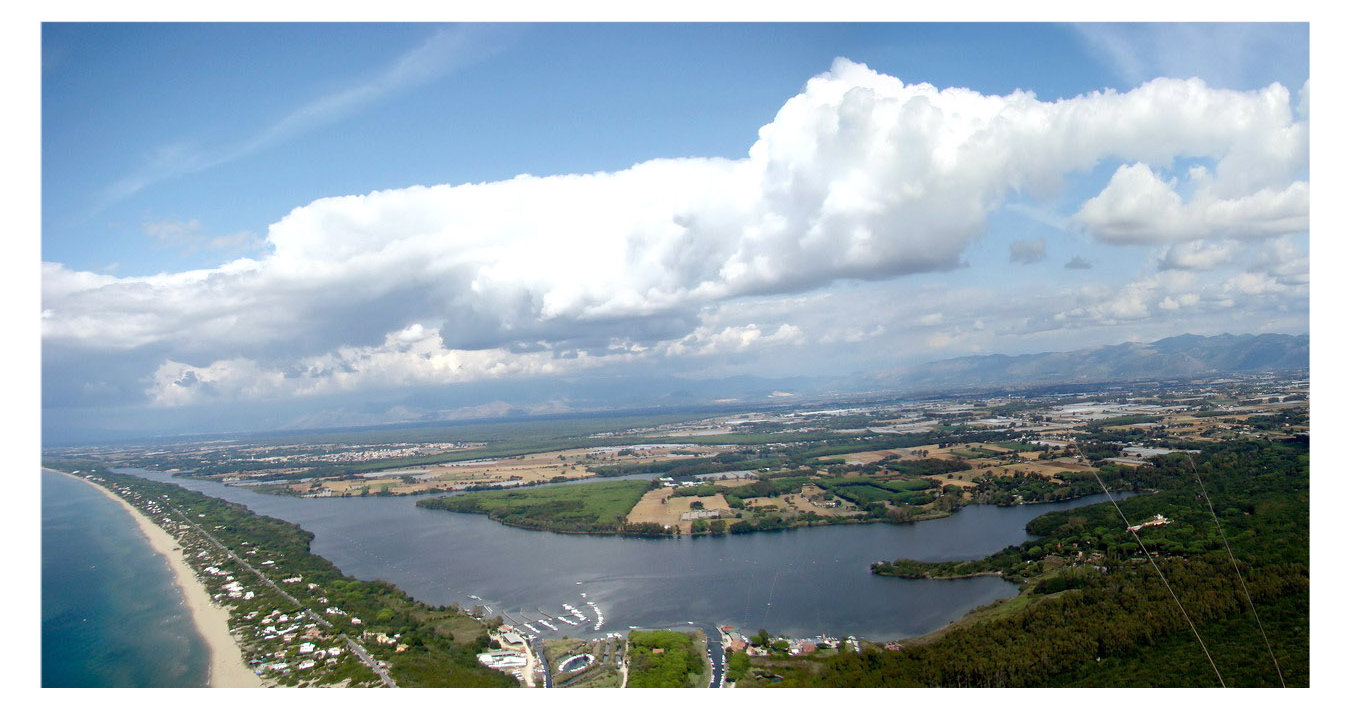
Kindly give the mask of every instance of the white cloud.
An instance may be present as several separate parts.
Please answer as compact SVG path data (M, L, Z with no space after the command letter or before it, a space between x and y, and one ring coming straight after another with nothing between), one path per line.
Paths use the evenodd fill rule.
M569 358L553 358L549 352L516 353L503 349L460 350L443 348L438 331L415 324L388 335L382 345L371 347L343 347L327 353L277 364L266 364L246 358L223 359L201 366L166 359L154 373L146 394L155 405L174 406L213 401L262 400L289 397L327 395L371 389L454 384L481 380L572 373L633 358L630 354L574 354Z
M1261 238L1303 232L1309 229L1309 188L1307 182L1297 181L1279 189L1267 188L1236 198L1220 198L1204 183L1187 203L1175 190L1175 181L1165 181L1142 162L1119 167L1103 192L1085 203L1075 217L1099 240L1113 244L1147 244L1204 238Z
M292 362L319 352L323 387L540 373L579 352L614 358L607 345L624 342L627 352L689 356L804 343L808 333L787 319L771 331L749 321L712 323L701 311L752 297L801 293L845 279L880 279L956 268L969 244L984 234L989 213L1020 193L1050 194L1064 177L1111 157L1133 162L1081 211L1085 223L1125 241L1195 238L1194 228L1236 232L1240 225L1268 215L1255 236L1304 224L1305 182L1290 182L1293 166L1304 166L1304 124L1293 124L1281 86L1250 93L1215 91L1196 81L1156 80L1128 93L1104 92L1048 103L1022 91L1004 97L903 82L840 59L785 104L741 160L694 158L650 161L613 173L516 178L494 183L424 186L321 199L293 210L267 230L268 254L208 270L121 279L44 264L43 335L48 346L81 350L154 350L165 359L152 389L166 404L207 385L247 393L250 378L300 394L319 388L320 379L281 380L257 363ZM1145 165L1166 165L1180 156L1213 158L1207 202L1184 202ZM1103 309L1111 318L1132 318L1150 308L1145 296ZM841 340L877 329L878 319L842 326ZM435 334L438 350L415 356L403 343L425 343ZM394 336L410 324L424 324L425 332ZM1266 188L1231 196L1261 178ZM824 327L812 339L832 338Z
M247 358L221 359L201 367L174 360L163 361L151 377L146 394L155 406L178 406L216 401L260 400L337 394L365 390L453 384L495 379L575 374L588 370L662 356L711 357L802 345L805 340L800 328L785 323L770 331L753 324L716 329L703 326L681 339L659 344L656 349L636 349L625 343L596 354L581 350L562 354L543 351L521 353L503 349L460 350L444 348L439 330L415 324L387 335L380 347L344 347L320 355L267 365Z
M1076 301L1076 306L1058 312L1042 327L1075 329L1096 326L1152 322L1156 327L1173 323L1208 323L1215 327L1217 314L1228 313L1233 321L1237 314L1252 315L1266 313L1305 314L1310 289L1304 284L1284 284L1270 275L1250 272L1228 275L1218 272L1171 270L1153 273L1133 280L1119 287L1098 286L1084 287L1069 295ZM1175 335L1198 326L1174 326Z
M689 335L675 342L666 344L663 350L666 355L677 356L695 355L704 356L743 353L753 349L802 345L805 339L800 328L789 324L781 324L775 331L767 333L754 323L743 326L728 326L720 330L704 326L698 327Z
M1263 273L1273 277L1283 284L1292 285L1309 284L1310 268L1308 251L1303 247L1298 246L1293 239L1284 237L1271 240L1260 246L1248 271Z
M1173 245L1161 253L1158 260L1159 269L1206 271L1230 264L1243 252L1243 246L1235 241L1228 241L1213 242L1205 240L1195 240Z

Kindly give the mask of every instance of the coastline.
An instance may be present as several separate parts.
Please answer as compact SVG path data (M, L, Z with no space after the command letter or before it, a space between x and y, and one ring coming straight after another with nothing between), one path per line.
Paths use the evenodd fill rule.
M260 688L264 686L261 681L244 662L241 649L230 633L229 612L212 600L208 591L198 580L194 571L188 564L174 538L133 506L106 488L86 478L44 467L48 471L83 481L123 507L133 518L153 549L168 561L176 584L180 590L195 627L209 648L208 686L212 688Z

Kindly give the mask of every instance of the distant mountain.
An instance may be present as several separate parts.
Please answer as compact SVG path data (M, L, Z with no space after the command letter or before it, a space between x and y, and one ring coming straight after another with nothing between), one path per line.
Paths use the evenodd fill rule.
M1015 356L995 355L956 358L876 373L870 379L882 387L906 388L1006 386L1054 383L1097 383L1152 378L1194 377L1223 374L1304 369L1309 367L1309 337L1279 334L1239 335L1224 334L1217 336L1180 335L1148 343L1125 343L1066 352L1041 353Z

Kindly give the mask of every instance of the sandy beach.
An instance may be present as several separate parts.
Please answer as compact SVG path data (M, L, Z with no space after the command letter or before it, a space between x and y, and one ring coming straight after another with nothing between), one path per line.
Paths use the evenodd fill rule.
M209 686L213 688L256 688L264 686L244 662L242 652L229 632L229 612L213 602L207 590L198 580L174 538L131 505L104 487L75 475L48 469L86 482L122 506L133 516L142 532L149 540L153 548L167 559L198 632L208 645L210 658Z

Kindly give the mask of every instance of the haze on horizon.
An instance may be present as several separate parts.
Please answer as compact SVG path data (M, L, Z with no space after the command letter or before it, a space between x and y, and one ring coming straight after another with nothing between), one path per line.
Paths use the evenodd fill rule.
M578 401L634 404L696 380L748 376L841 378L960 355L1053 351L1195 333L1309 333L1309 44L1306 24L1218 25L241 25L45 24L43 32L43 438L352 425L505 411L565 412Z

